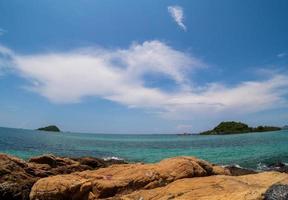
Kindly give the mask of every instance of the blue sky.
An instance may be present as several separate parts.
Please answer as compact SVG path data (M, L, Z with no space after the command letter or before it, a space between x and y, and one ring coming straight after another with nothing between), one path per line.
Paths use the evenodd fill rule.
M244 121L251 125L265 124L282 126L288 123L288 75L287 71L288 63L288 2L284 0L273 1L263 0L215 1L211 0L179 1L127 0L123 1L101 0L97 1L87 0L37 1L10 0L12 1L0 1L0 126L24 128L35 128L49 124L55 124L68 131L110 133L173 133L186 131L195 132L210 128L223 120L231 120Z

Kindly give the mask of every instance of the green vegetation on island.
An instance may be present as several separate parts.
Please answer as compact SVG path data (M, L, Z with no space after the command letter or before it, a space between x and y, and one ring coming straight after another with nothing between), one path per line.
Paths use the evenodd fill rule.
M53 125L50 125L50 126L39 128L36 130L45 131L56 132L60 132L60 130L57 126Z
M281 128L272 126L260 126L253 128L255 127L250 127L246 124L241 122L229 121L227 122L222 122L217 126L213 129L208 131L202 132L201 131L200 135L218 135L233 134L246 133L253 132L257 132L276 131L281 130Z

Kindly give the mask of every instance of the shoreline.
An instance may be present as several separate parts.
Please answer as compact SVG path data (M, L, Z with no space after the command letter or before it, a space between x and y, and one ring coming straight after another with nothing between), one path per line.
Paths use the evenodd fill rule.
M280 131L275 134L270 132L219 136L203 136L179 137L175 135L147 135L143 136L114 135L112 136L92 134L58 134L40 133L36 131L26 131L11 129L0 129L1 140L0 147L0 151L26 159L43 154L47 152L52 153L58 156L75 157L79 157L83 155L90 155L96 157L107 157L116 156L122 158L127 161L136 162L154 163L166 158L183 155L192 155L220 165L238 164L242 167L247 168L257 169L259 163L270 164L274 162L280 161L288 163L287 150L288 131Z
M0 155L3 154L9 155L23 160L28 162L31 158L38 157L40 157L44 155L52 155L56 157L62 158L79 159L87 157L95 159L97 159L105 161L117 161L126 163L131 164L137 163L150 164L154 164L161 161L161 160L169 158L178 157L182 155L171 156L154 161L151 162L147 161L140 160L126 159L120 156L97 156L92 156L88 155L82 156L78 156L62 155L51 153L45 153L28 156L22 157L11 153L1 152L0 151ZM234 167L242 169L256 171L256 172L273 171L273 170L278 171L282 169L280 168L285 168L286 171L288 171L288 162L285 160L274 159L270 163L270 159L267 163L267 159L264 160L266 161L262 161L256 162L253 166L254 167L248 167L242 164L232 161L224 164L220 162L213 162L209 160L207 160L208 162L213 163L222 167ZM188 157L191 155L183 155ZM250 163L249 166L252 166Z
M104 184L102 187L108 187L105 191L110 187L105 184L117 185L116 193L106 192L99 194L94 192L93 195L89 193L85 194L93 197L77 198L80 200L100 199L101 195L120 199L128 195L127 199L135 199L128 196L137 192L141 193L143 189L148 190L152 190L176 184L176 180L182 181L182 179L195 179L192 177L202 177L197 181L207 180L203 177L210 177L211 180L218 179L216 175L224 176L228 181L235 180L231 177L240 177L251 176L251 181L254 176L268 176L272 181L274 177L284 176L288 179L288 166L283 163L275 163L268 169L261 172L243 168L239 166L219 166L197 158L188 156L182 156L165 159L157 163L130 163L116 159L107 160L89 157L72 158L66 157L58 157L51 155L44 155L30 158L29 160L25 161L16 157L5 154L0 154L0 199L28 199L43 199L57 199L59 195L68 195L63 191L56 197L49 193L52 188L42 188L43 185L47 186L50 182L54 183L48 187L57 187L66 183L65 189L70 190L75 181L80 183L79 189L83 186L84 182L96 182L101 181L97 184ZM74 178L74 182L69 182L72 176ZM118 188L117 184L120 184L122 189ZM139 180L141 185L135 183ZM40 187L42 192L38 193ZM134 177L135 173L139 175ZM55 177L61 177L59 180ZM89 186L90 189L95 186ZM141 182L145 180L145 184ZM124 183L128 185L123 186ZM287 176L280 174L286 174Z

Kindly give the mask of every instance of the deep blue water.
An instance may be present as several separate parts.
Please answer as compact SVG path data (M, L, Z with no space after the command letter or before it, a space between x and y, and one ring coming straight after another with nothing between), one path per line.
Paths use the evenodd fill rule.
M267 164L279 161L288 163L288 130L275 132L253 133L232 135L212 136L202 136L198 135L188 136L166 135L137 135L101 134L67 133L54 133L28 130L4 128L0 128L0 152L15 155L24 159L34 156L46 153L51 153L61 156L71 156L76 157L81 156L110 157L114 156L130 161L155 162L165 158L182 155L195 156L219 164L238 164L243 167L256 168L260 163Z

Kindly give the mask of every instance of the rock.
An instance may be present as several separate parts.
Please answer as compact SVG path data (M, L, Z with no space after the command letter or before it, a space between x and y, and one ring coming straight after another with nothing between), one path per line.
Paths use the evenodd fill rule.
M288 198L288 185L276 184L274 185L273 185L265 192L264 196L264 200L287 200Z
M21 180L17 180L17 182L7 181L5 181L0 183L0 199L6 200L24 200L29 199L29 194L31 189L33 185L36 181L36 179L30 178L20 181Z
M256 174L257 172L253 170L239 167L234 165L230 165L232 166L226 166L225 169L229 170L230 174L233 176L238 176L252 174Z
M215 175L219 174L226 175L231 175L231 172L229 171L230 170L223 167L219 166L213 164L213 171Z
M40 164L46 164L50 166L51 167L56 167L58 164L55 156L51 155L42 155L42 156L30 158L29 161L30 162Z
M6 155L4 154L0 154L0 199L7 199L11 200L15 199L20 200L24 199L28 199L31 187L36 182L37 178L34 177L25 171L26 168L28 168L28 164L24 161L15 157Z
M185 178L200 177L219 174L225 174L229 172L222 170L221 171L219 166L214 166L207 162L193 157L177 157L175 158L166 159L156 164L129 164L115 165L97 170L80 172L64 175L53 176L41 179L34 184L30 194L30 199L34 200L75 199L101 198L107 198L129 193L141 189L151 189L166 185L176 180Z
M128 164L123 160L119 160L113 159L106 160L90 157L82 157L80 158L71 158L74 160L80 163L80 164L89 166L93 168L96 168L105 166L109 166L113 164L126 164L124 163Z
M288 165L284 163L280 162L275 162L277 163L273 163L267 166L268 167L267 171L276 171L281 172L288 173Z
M143 164L139 163L131 164L116 164L109 166L112 162L119 163L123 163L123 161L114 160L107 162L105 160L90 157L78 158L66 158L54 156L49 154L32 158L27 162L16 157L0 154L0 199L6 200L64 200L68 199L79 200L94 200L98 199L123 200L159 200L163 199L200 200L239 200L243 199L248 200L256 199L277 200L287 199L288 174L276 172L265 172L254 174L242 175L240 174L251 173L238 168L224 168L194 157L178 157L166 159L154 164ZM281 164L277 164L277 167L282 166Z
M284 167L287 165L283 163L279 161L280 162L273 163L268 165L269 168L273 167L274 168L279 168Z
M166 186L148 190L142 190L136 191L130 194L121 196L117 199L126 200L137 200L141 199L146 200L165 200L170 199L193 200L257 200L263 199L263 193L272 185L276 183L281 183L285 184L288 183L288 174L276 172L261 172L263 173L245 175L243 176L222 176L224 175L185 179L178 180ZM268 191L268 195L277 193L278 194L287 194L286 189L280 188L273 188L272 193Z
M85 158L77 158L73 159L67 158L57 157L53 155L49 154L32 158L27 162L21 159L11 156L4 154L0 154L0 199L6 200L28 200L29 198L30 191L34 183L41 178L61 174L69 174L73 172L78 172L87 170L91 170L109 166L114 162L112 161L107 161L107 162L102 159L94 158L90 157L89 159Z

